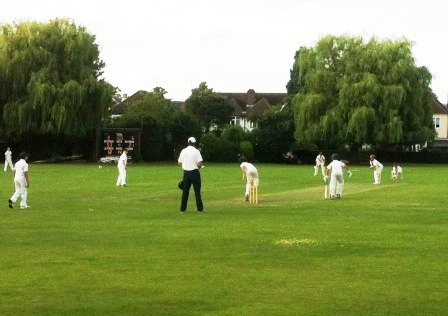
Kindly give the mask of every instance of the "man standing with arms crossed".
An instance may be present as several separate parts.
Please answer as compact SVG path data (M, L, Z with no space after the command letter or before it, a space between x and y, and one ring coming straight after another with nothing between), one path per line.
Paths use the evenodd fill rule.
M22 209L26 209L31 208L27 204L27 188L29 187L28 164L27 162L29 155L23 151L20 155L20 160L15 164L14 177L15 192L12 197L8 200L9 208L13 209L13 205L19 197L21 198L20 207Z
M201 213L205 213L201 195L201 177L199 169L203 168L203 160L200 151L196 147L196 140L193 136L188 139L188 147L184 148L181 152L178 159L178 164L182 167L183 171L183 183L182 198L180 208L180 212L183 213L186 211L191 186L192 184L195 194L197 211Z

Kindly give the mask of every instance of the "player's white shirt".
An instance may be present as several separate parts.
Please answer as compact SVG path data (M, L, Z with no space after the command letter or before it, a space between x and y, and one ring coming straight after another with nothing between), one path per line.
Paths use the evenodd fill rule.
M10 150L7 150L5 153L5 159L11 159L12 153Z
M127 155L126 153L122 153L122 154L119 159L118 164L119 169L120 167L122 168L126 167L127 163Z
M191 171L197 169L198 169L198 163L203 161L200 151L193 146L189 145L189 146L183 149L180 154L178 159L178 163L182 165L182 169L186 171Z
M397 167L393 167L393 171L397 173L402 173L402 167L400 166L395 166Z
M25 159L20 159L15 165L15 173L14 180L16 181L25 180L25 172L28 172L28 165Z
M257 171L256 167L250 163L246 162L242 162L240 166L242 168L240 169L246 170L246 173L251 174L256 173Z
M371 167L374 167L376 171L378 169L383 169L383 165L378 161L375 159L371 161L370 162Z
M334 173L343 173L343 169L346 165L342 162L338 160L333 160L327 167L327 169L331 170L333 174Z
M322 155L318 155L316 158L316 164L319 165L320 165L325 163L325 157Z

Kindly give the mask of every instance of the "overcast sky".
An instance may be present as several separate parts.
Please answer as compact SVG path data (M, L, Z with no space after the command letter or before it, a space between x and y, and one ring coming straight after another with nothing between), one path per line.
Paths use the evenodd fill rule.
M0 9L0 23L31 21L47 22L56 18L67 18L96 36L96 42L100 47L100 57L106 64L104 75L106 80L129 96L140 90L150 91L158 85L168 91L167 97L176 100L185 100L200 83L205 81L215 92L245 92L251 88L258 92L285 92L295 53L301 46L314 47L319 39L327 35L362 36L366 41L375 36L378 40L390 39L395 40L405 38L413 42L413 53L417 66L426 66L433 75L432 88L442 103L446 104L448 96L448 40L447 13L442 0L411 1L407 0L145 0L130 0L124 1L106 0L4 0Z

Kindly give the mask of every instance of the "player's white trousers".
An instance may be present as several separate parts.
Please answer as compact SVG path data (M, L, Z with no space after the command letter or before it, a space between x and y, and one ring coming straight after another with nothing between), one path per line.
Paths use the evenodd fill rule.
M330 187L330 197L333 197L338 194L342 196L342 193L344 185L343 173L336 172L332 172L331 175L329 187Z
M247 173L246 175L247 179L245 195L249 195L250 191L250 186L253 179L258 179L258 172L254 172L252 173Z
M326 168L324 164L317 164L319 165L315 165L314 168L314 176L316 176L318 172L319 168L321 168L322 176L326 176L325 175Z
M27 205L27 193L26 180L24 179L20 180L16 180L14 181L15 185L15 192L11 198L10 199L14 204L20 196L21 200L20 205L22 207L26 207Z
M376 167L378 168L374 171L374 183L379 184L381 183L381 177L382 169L384 168L380 168Z
M119 170L119 174L116 185L119 186L125 185L126 183L126 171L125 167L119 167L118 170Z
M12 163L11 159L6 159L5 162L4 167L4 171L7 171L8 164L10 168L13 172L14 171L14 167Z

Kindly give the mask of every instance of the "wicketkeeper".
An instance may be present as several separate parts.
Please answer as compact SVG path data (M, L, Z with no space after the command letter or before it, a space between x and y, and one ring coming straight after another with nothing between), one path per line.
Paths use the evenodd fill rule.
M402 167L400 166L396 163L394 163L391 172L391 178L394 179L398 179L400 176L400 179L403 179L403 174Z

